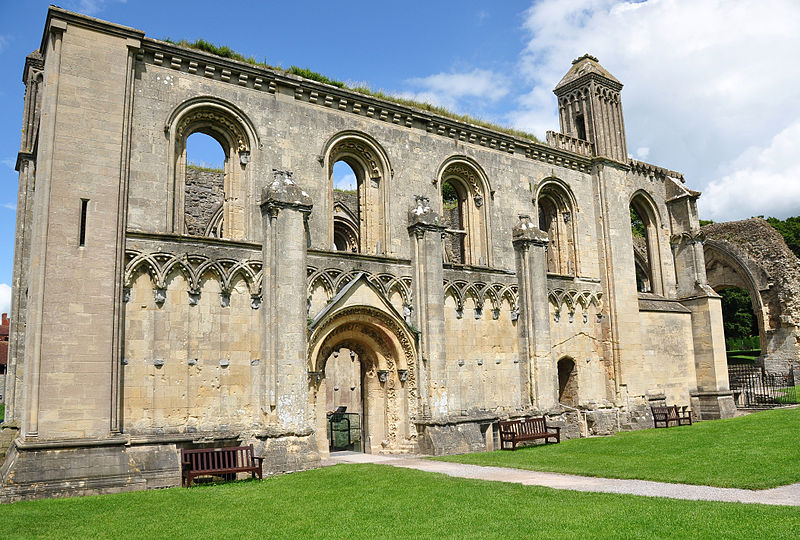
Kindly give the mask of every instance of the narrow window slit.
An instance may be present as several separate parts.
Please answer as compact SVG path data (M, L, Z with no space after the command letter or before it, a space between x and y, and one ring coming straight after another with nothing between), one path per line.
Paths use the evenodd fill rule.
M86 226L88 205L89 199L81 199L81 212L80 223L79 244L80 248L85 246L86 232Z

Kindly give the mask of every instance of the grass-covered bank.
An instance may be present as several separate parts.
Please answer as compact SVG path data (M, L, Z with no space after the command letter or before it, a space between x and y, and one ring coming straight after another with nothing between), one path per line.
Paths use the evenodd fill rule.
M499 451L433 458L446 461L614 478L626 478L753 489L761 489L800 482L800 408L759 412L738 418L701 422L687 426L619 433L615 436L568 440L556 445L527 447L514 452Z
M340 465L333 467L270 478L260 482L243 482L187 489L181 488L101 496L24 502L0 507L0 529L15 538L188 538L501 538L534 536L612 538L787 538L800 536L800 513L797 508L710 502L679 501L622 495L582 493L504 483L451 478L441 475L377 465Z

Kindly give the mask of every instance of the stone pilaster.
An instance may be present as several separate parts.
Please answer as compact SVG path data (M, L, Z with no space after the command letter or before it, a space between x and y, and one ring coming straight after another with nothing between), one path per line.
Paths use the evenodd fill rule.
M409 231L411 242L415 312L414 324L421 332L421 358L418 376L422 415L423 419L435 419L447 416L448 404L446 382L446 352L445 341L442 236L445 229L438 215L430 207L428 198L417 196L415 205L409 212Z
M293 182L290 171L273 170L273 182L263 189L261 206L264 230L263 239L263 277L262 286L265 318L263 342L266 370L266 399L274 420L287 432L299 434L311 434L306 412L308 405L308 380L306 360L307 335L306 292L307 242L304 224L312 209L312 198Z
M546 269L548 236L531 222L529 215L519 215L519 221L512 231L516 260L516 267L519 286L519 306L520 310L518 326L520 342L520 367L522 386L521 406L533 406L539 410L545 410L557 405L558 392L557 373L552 359L551 348L547 279Z
M672 232L671 242L676 270L678 298L691 311L697 390L692 393L693 407L702 419L713 419L734 416L735 406L729 384L726 351L720 297L707 284L703 245L704 237L700 230L696 202L700 193L688 189L672 178L667 178L668 207Z

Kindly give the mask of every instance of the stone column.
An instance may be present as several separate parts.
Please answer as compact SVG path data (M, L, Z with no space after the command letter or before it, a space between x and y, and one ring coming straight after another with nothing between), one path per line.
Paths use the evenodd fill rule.
M667 178L668 206L672 231L671 243L675 262L678 298L691 312L692 333L697 385L697 390L692 393L693 408L702 420L732 417L735 411L735 405L729 385L725 342L720 298L707 283L703 247L704 237L700 230L696 201L701 193L690 190L674 179Z
M421 332L420 348L422 361L418 367L420 405L423 420L438 419L447 416L448 400L446 384L446 353L444 315L443 256L442 235L445 229L438 215L430 207L428 197L417 196L415 205L409 212L409 231L411 242L415 311L414 323Z
M263 190L261 206L264 230L263 239L263 282L265 327L262 345L265 350L267 389L266 393L270 411L282 430L298 434L310 434L311 427L305 411L308 407L307 340L306 288L307 248L305 222L312 209L312 198L294 182L289 171L273 170L274 180Z
M548 236L531 222L529 215L520 215L519 220L512 233L516 259L517 276L519 285L519 304L520 310L518 326L520 345L520 370L522 385L521 403L522 407L533 406L541 412L553 407L558 403L558 390L557 373L553 364L551 348L547 277L546 269Z

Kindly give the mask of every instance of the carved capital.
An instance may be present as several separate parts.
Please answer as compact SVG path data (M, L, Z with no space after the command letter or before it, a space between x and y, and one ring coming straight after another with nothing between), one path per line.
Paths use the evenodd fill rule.
M524 251L528 246L541 247L546 248L549 243L548 234L542 231L531 222L529 215L523 214L519 214L519 221L512 230L512 242L515 248Z
M313 205L310 195L301 188L292 180L292 172L275 169L273 169L273 180L268 186L263 189L262 196L262 211L268 212L271 217L277 217L277 209L293 209L307 214L311 212Z

